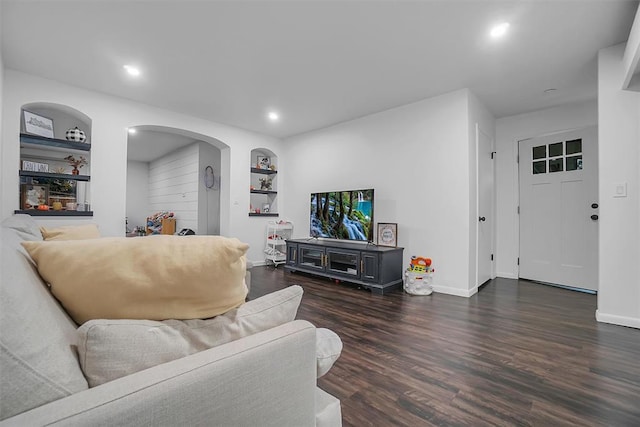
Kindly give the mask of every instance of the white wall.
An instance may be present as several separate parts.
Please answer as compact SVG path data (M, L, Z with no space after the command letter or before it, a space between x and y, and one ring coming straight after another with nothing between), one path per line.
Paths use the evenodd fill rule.
M137 226L145 226L146 218L151 212L148 201L149 187L149 162L127 161L127 168L126 193L126 215L128 219L129 228L132 230Z
M48 102L66 105L85 113L92 121L91 185L94 196L91 201L94 214L93 218L38 219L39 224L48 225L67 223L97 222L104 236L121 236L125 227L126 205L126 177L127 151L127 128L144 125L183 129L222 141L222 160L223 186L220 191L221 209L221 234L236 237L250 244L248 257L251 261L263 259L264 223L248 216L249 196L249 166L250 150L256 147L266 147L276 152L281 152L282 142L278 139L248 131L118 98L33 76L13 70L5 70L2 102L3 107L1 187L2 209L0 215L4 218L10 216L18 206L18 176L16 172L19 158L20 108L25 104L35 102ZM286 193L282 180L278 189Z
M176 229L189 228L198 231L198 208L199 160L199 143L194 143L178 149L149 163L149 188L148 199L150 214L162 211L174 212L176 220Z
M4 99L3 95L4 79L4 69L2 47L2 31L0 31L0 164L4 166L4 144L1 143L3 138L3 113L2 115L3 108L3 104L2 100ZM4 199L0 196L0 212L4 212ZM0 24L2 21L2 5L0 5Z
M210 166L213 168L215 179L218 180L221 168L221 161L220 150L204 142L199 142L199 166L198 203L198 225L197 234L218 235L220 228L219 224L220 220L220 205L218 185L216 181L214 187L207 189L204 183L204 172L206 167Z
M404 265L408 265L411 255L432 257L435 269L435 289L440 292L466 296L472 295L475 284L470 282L469 218L470 184L469 91L464 89L291 138L285 141L287 147L280 159L279 176L287 183L286 200L280 205L294 223L294 237L305 237L309 236L309 194L315 192L364 188L375 188L374 221L398 223L399 246L404 247Z
M596 317L598 321L640 328L640 105L640 93L621 90L625 74L622 60L624 44L598 51L598 108L599 130L599 183L600 203L599 238L600 242L599 263L600 284ZM627 197L615 197L618 185L626 185Z
M518 165L516 161L518 150L518 141L524 139L559 131L596 125L598 121L597 106L596 100L576 104L564 105L524 114L496 119L496 159L494 165L496 169L496 223L497 227L496 240L496 272L497 276L509 278L518 278L517 259L519 255L519 227L517 211L519 200L518 177Z

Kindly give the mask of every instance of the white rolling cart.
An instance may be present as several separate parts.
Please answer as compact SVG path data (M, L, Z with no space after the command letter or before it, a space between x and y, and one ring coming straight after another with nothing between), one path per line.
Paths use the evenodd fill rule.
M279 221L269 221L266 228L265 259L265 264L268 265L272 264L276 267L281 264L286 264L286 240L291 239L293 230L293 224L289 221L281 220Z

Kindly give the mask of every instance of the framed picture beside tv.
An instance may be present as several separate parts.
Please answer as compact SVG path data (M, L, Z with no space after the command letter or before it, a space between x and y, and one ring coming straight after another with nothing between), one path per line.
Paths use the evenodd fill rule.
M377 237L378 235L377 244L381 246L397 247L397 223L378 223Z
M340 239L372 242L374 233L373 227L374 201L374 189L337 191L312 193L310 199L310 237Z

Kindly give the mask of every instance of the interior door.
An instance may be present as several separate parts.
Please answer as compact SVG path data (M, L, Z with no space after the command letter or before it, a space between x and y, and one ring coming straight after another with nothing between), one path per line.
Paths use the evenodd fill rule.
M520 260L519 277L528 279L596 291L598 287L598 214L597 185L598 170L597 143L597 129L593 127L519 141L520 233Z
M477 216L478 220L476 244L477 244L476 281L478 287L493 277L493 254L492 256L494 217L493 210L494 178L493 151L493 142L492 138L480 129L476 123L477 187Z

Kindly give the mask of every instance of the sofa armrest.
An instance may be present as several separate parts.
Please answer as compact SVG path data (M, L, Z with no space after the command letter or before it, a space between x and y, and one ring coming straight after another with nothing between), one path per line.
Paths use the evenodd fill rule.
M315 349L316 327L305 321L297 320L272 329L180 359L150 368L42 406L3 421L0 425L89 425L166 426L185 425L282 426L286 425L315 426L316 360Z

